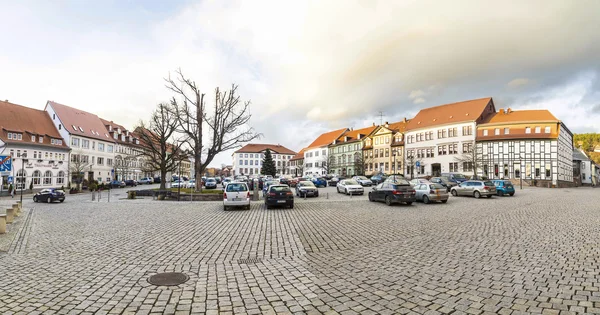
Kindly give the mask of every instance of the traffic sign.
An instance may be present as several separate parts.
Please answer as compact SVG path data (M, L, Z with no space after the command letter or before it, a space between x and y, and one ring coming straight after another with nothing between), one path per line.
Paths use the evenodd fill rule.
M12 161L10 156L0 156L0 172L8 172L12 171Z
M417 161L416 163L416 167L420 167L420 161Z
M8 176L7 179L8 184L12 184L13 182L13 176Z

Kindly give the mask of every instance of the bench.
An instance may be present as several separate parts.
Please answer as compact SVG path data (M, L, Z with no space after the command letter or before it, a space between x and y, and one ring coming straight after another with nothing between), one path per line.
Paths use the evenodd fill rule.
M5 234L6 232L7 223L6 218L7 217L6 214L0 214L0 234Z

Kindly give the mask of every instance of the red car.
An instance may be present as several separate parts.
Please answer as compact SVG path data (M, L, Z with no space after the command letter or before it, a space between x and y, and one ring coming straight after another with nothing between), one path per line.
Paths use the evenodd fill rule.
M292 187L296 187L298 182L302 181L306 181L309 180L303 177L298 177L289 180L289 186Z

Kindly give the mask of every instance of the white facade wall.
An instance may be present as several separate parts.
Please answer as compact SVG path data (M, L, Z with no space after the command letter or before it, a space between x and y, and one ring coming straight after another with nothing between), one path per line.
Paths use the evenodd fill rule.
M258 153L239 153L237 152L232 155L234 175L259 175L262 165L262 161L264 158L264 152ZM271 153L278 175L289 174L289 161L295 156L291 154L281 154L271 151Z
M12 156L12 171L10 174L14 179L13 183L17 189L21 188L28 189L33 181L33 189L40 189L53 187L58 188L68 185L68 166L69 152L68 148L60 147L38 146L25 142L17 145L11 144L5 145L0 140L0 147L4 147L0 151L0 155L8 155ZM2 176L2 185L7 184L8 176ZM26 158L23 157L25 153Z
M315 175L326 175L326 171L323 167L323 163L328 163L328 147L323 145L323 147L307 149L304 154L304 176Z
M564 124L561 123L559 127L559 134L557 146L558 146L557 155L557 159L558 159L556 168L558 176L556 180L569 182L573 182L573 137Z
M441 173L454 172L466 173L461 164L455 159L463 155L463 143L473 143L473 149L476 136L476 122L466 122L464 123L450 124L408 131L404 134L405 138L405 149L404 156L408 159L408 154L412 151L414 156L414 160L420 161L421 169L414 168L414 176L433 176L432 165L439 164ZM457 144L457 153L451 154L447 146ZM418 158L416 150L425 150L425 157ZM446 154L439 155L439 148L446 145ZM458 170L450 170L450 163L458 163ZM457 135L450 137L448 130L456 128ZM438 137L438 130L445 130L446 137ZM433 150L433 157L427 157L427 150ZM423 136L420 138L428 140L417 141L418 134ZM432 134L431 139L425 136L426 132ZM466 129L463 133L463 127L470 128L470 133ZM405 169L407 176L410 176L410 171ZM408 161L405 165L409 168Z

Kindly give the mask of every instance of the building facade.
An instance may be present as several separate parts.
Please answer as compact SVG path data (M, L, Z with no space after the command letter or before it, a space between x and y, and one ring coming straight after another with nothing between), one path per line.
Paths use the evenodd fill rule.
M140 145L139 138L134 133L129 131L119 124L100 118L106 129L109 135L115 142L113 169L114 179L117 180L139 180L145 177L152 177L153 173L143 169L146 164L143 156L142 155L142 148Z
M330 170L330 165L334 164L329 159L329 151L328 146L334 143L334 141L344 135L350 129L344 128L322 134L307 147L304 153L304 172L303 176L322 176L332 172L333 169Z
M595 163L587 156L583 150L579 148L575 148L573 152L573 170L574 182L578 185L591 185L595 182L596 176Z
M116 150L116 142L109 134L99 117L93 114L64 105L49 100L46 105L45 109L55 127L65 142L71 149L69 163L69 181L89 180L96 180L100 183L108 183L113 179L115 148Z
M473 151L475 147L475 136L477 125L483 122L491 115L495 113L495 108L492 98L479 99L444 105L423 109L412 119L408 122L405 135L406 173L407 177L430 176L438 176L443 173L454 172L460 172L466 174L473 173L473 163L464 161Z
M290 175L294 176L295 177L303 176L304 164L304 153L306 148L302 148L291 160L290 158Z
M531 185L544 186L558 186L573 185L573 136L567 127L547 110L528 110L514 111L509 108L505 110L501 109L489 117L487 121L477 126L477 171L478 175L496 179L525 180Z
M276 167L276 171L278 175L289 174L290 170L290 161L296 154L295 152L281 145L267 144L248 144L243 147L232 154L233 166L232 175L256 175L260 174L265 151L269 149Z
M347 176L364 175L365 173L363 155L362 151L363 147L363 139L374 131L378 127L374 126L355 130L352 129L336 139L332 144L328 146L329 153L332 173L346 177Z
M36 190L53 187L59 188L68 186L68 173L69 149L64 140L53 124L49 116L43 111L14 104L4 101L0 101L0 155L7 156L12 159L12 170L1 174L0 181L0 192L7 192L11 184L17 189L27 189L31 188Z
M364 164L365 174L373 175L378 173L391 174L398 174L403 173L404 167L404 134L408 121L405 117L402 121L390 124L387 122L383 125L377 127L366 137L362 140L363 144L363 150L362 152Z

